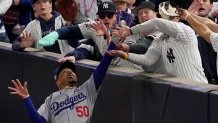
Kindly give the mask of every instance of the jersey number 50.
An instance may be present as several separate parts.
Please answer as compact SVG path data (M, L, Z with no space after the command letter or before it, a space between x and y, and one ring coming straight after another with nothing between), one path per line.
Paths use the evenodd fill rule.
M88 117L89 115L89 110L88 106L77 106L76 108L77 116L80 117Z

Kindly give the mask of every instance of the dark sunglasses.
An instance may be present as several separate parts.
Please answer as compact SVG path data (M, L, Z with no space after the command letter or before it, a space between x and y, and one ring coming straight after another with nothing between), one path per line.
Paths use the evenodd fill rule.
M107 15L107 18L111 19L111 17L112 19L115 13L111 12L101 12L103 13L98 13L99 18L102 19L104 19Z

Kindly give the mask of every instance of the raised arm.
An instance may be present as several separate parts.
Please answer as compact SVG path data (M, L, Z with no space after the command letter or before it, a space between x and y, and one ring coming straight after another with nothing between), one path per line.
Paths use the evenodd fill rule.
M217 24L213 21L207 18L204 18L196 15L192 13L190 13L192 17L196 19L198 21L208 26L208 28L214 32L218 32L218 24Z
M66 39L64 40L73 39L84 39L83 35L82 34L78 25L74 25L70 26L66 26L56 30L56 32L57 32L59 36L58 39Z
M31 33L30 33L26 31L25 30L22 34L22 36L20 36L15 40L13 41L12 46L12 50L15 51L23 51L24 49L32 46L34 42L31 36Z
M196 33L203 37L208 43L212 43L210 41L210 36L212 33L212 32L205 24L200 22L196 19L195 20L196 15L194 18L194 15L189 13L187 10L181 9L180 10L180 18L185 20L189 23Z
M190 5L187 11L190 14L196 19L200 22L206 24L212 31L217 32L218 32L218 25L208 18L204 17L202 17L198 16L198 12L199 10L202 6L202 2L198 0L193 0L192 4ZM183 10L184 12L184 9L179 9L179 11Z
M177 36L178 30L177 22L170 21L165 19L157 18L150 20L145 22L141 24L139 24L131 28L132 34L136 34L140 33L143 34L148 33L148 34L153 32L155 31L159 31L170 36L175 37Z
M41 116L37 111L35 107L32 102L32 101L30 97L28 97L23 100L27 111L30 118L31 118L32 122L33 123L47 123L47 122L44 117Z
M17 78L16 80L12 80L12 83L14 87L9 87L7 88L11 91L10 94L17 95L22 99L23 99L25 106L30 117L33 123L47 123L47 122L37 111L34 105L33 104L28 92L27 83L26 81L23 86Z
M40 39L38 43L40 44L38 45L45 46L49 46L54 44L57 39L67 40L74 39L74 40L77 39L84 39L83 35L82 34L78 25L73 25L71 26L66 26L56 30L45 36L41 39Z
M120 50L113 50L110 52L108 53L112 56L116 56L127 60L136 64L146 66L150 66L157 62L157 61L160 57L160 54L156 50L149 48L145 54L141 54L127 53Z
M101 85L103 81L103 79L105 76L107 70L112 60L112 57L106 53L105 53L100 63L96 69L95 69L93 74L95 86L96 88L97 91ZM111 41L108 47L108 51L110 50L114 50L115 48L115 43L112 41Z
M192 40L195 35L194 31L189 27L184 24L177 22L170 21L165 19L157 18L150 20L145 22L141 24L139 24L131 28L128 27L118 28L119 29L112 32L120 37L122 42L123 41L124 41L127 36L140 34L151 33L155 31L158 31L168 35L177 39L176 41L178 41L182 43L189 43L191 39ZM183 37L186 36L186 38Z

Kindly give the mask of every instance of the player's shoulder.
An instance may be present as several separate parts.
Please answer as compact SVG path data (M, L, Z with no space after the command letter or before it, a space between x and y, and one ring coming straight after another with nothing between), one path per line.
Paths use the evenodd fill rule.
M184 35L184 33L188 34L189 36L190 38L190 36L193 37L191 36L195 37L196 36L195 32L190 26L185 24L181 22L179 22L178 28L180 29L178 29L180 33L178 34Z
M182 22L179 22L178 25L184 28L188 29L193 30L190 26Z
M61 93L61 91L55 91L57 92L53 92L53 93L48 96L50 97L55 97L60 95Z
M62 94L62 92L61 91L57 91L52 93L46 98L47 101L52 102L53 100L60 99L60 97Z

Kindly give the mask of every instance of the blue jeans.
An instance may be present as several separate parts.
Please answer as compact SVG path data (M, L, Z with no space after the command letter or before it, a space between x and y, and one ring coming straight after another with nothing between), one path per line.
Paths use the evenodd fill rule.
M6 33L0 33L0 42L5 42L9 43L9 41L8 37Z

